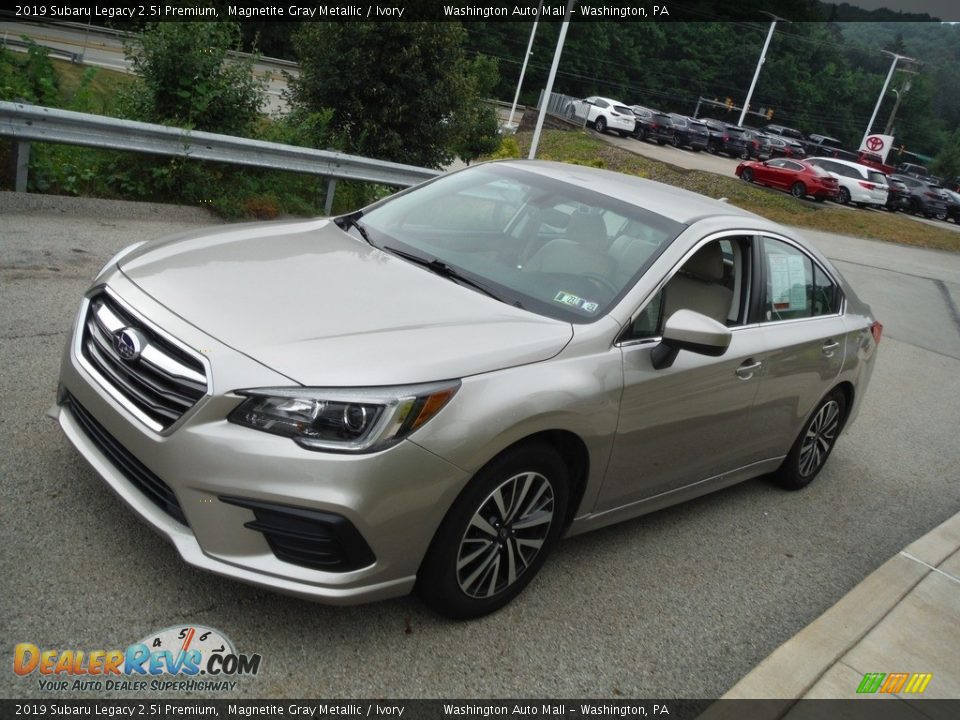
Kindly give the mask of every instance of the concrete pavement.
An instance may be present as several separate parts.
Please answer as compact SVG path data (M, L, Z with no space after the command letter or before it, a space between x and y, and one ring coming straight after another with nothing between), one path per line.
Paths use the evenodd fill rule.
M902 701L897 718L929 718L927 699L960 699L960 515L958 513L887 561L826 612L778 648L723 696L723 700L777 700L781 702L757 704L753 709L764 711L752 718L791 718L793 705L800 700L871 698L884 696ZM857 693L866 673L905 673L908 677L898 692ZM931 674L922 693L907 692L913 674ZM725 719L728 708L722 703L712 707L701 717L705 720ZM883 690L886 678L877 681Z

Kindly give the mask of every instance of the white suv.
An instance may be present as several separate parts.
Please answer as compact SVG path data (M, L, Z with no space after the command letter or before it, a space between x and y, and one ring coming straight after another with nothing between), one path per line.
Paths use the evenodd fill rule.
M887 201L889 188L885 175L876 169L854 162L833 158L815 157L807 158L807 162L817 166L826 171L833 177L837 179L840 186L837 201L842 204L853 203L873 206L879 209L885 205Z
M572 117L584 118L587 125L593 125L598 132L604 132L608 129L616 131L623 137L634 134L636 119L632 110L622 102L607 98L593 96L581 100L575 101L567 108L567 116Z

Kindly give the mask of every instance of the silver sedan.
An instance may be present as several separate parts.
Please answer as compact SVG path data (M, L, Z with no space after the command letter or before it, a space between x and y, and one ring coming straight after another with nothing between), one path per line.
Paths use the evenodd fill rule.
M230 578L332 603L364 602L415 591L438 611L460 619L487 614L509 602L530 582L560 539L649 512L767 473L788 489L802 489L820 472L841 432L857 414L870 377L882 328L827 259L782 227L721 202L636 177L551 162L500 162L448 174L344 217L223 228L130 247L106 264L83 299L63 358L56 413L64 433L118 495L192 564Z

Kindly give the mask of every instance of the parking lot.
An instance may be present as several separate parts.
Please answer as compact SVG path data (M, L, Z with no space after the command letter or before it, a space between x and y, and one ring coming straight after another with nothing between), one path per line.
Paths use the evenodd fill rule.
M730 158L725 155L708 153L704 151L694 152L688 149L676 148L669 144L661 145L654 142L638 140L632 137L624 138L611 133L600 134L593 130L587 130L597 137L620 148L685 169L711 172L728 177L735 177L734 171L741 160L737 158ZM909 218L914 221L960 233L960 224L931 219L908 213L899 212L895 216ZM828 203L832 207L856 212L879 213L886 216L888 211L869 208L859 208L854 205L842 205L835 203ZM813 202L810 200L798 200L798 202ZM778 190L769 189L770 192L778 193Z
M231 696L343 698L498 697L717 697L785 640L829 607L886 559L960 509L956 407L960 406L960 255L804 232L842 271L886 326L874 377L859 420L841 440L818 481L800 493L785 493L761 478L659 513L564 542L528 590L506 609L477 621L460 624L439 618L411 597L351 608L332 608L278 595L194 570L128 511L84 462L45 413L54 400L59 362L68 328L90 279L114 252L132 242L218 222L200 212L136 204L0 195L0 398L1 557L0 630L8 646L27 641L44 648L120 649L162 628L194 622L220 629L243 652L263 655L261 674L241 682ZM0 697L52 697L38 688L36 677L22 678L0 672ZM663 152L713 161L717 158L663 148ZM97 696L127 697L125 692L97 692Z

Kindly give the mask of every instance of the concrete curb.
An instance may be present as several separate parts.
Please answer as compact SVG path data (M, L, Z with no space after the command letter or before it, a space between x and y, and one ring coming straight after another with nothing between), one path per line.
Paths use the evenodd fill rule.
M774 651L721 698L727 700L760 699L778 701L762 704L762 718L778 718L783 716L795 702L805 696L821 677L825 674L876 626L929 574L939 572L936 568L960 547L960 512L887 561L817 619ZM726 717L725 708L718 704L711 707L700 717L705 720L719 720Z
M224 221L206 208L168 204L96 198L0 191L0 214L12 214L39 213L77 217L110 218L128 220L152 220L168 222L220 223Z

